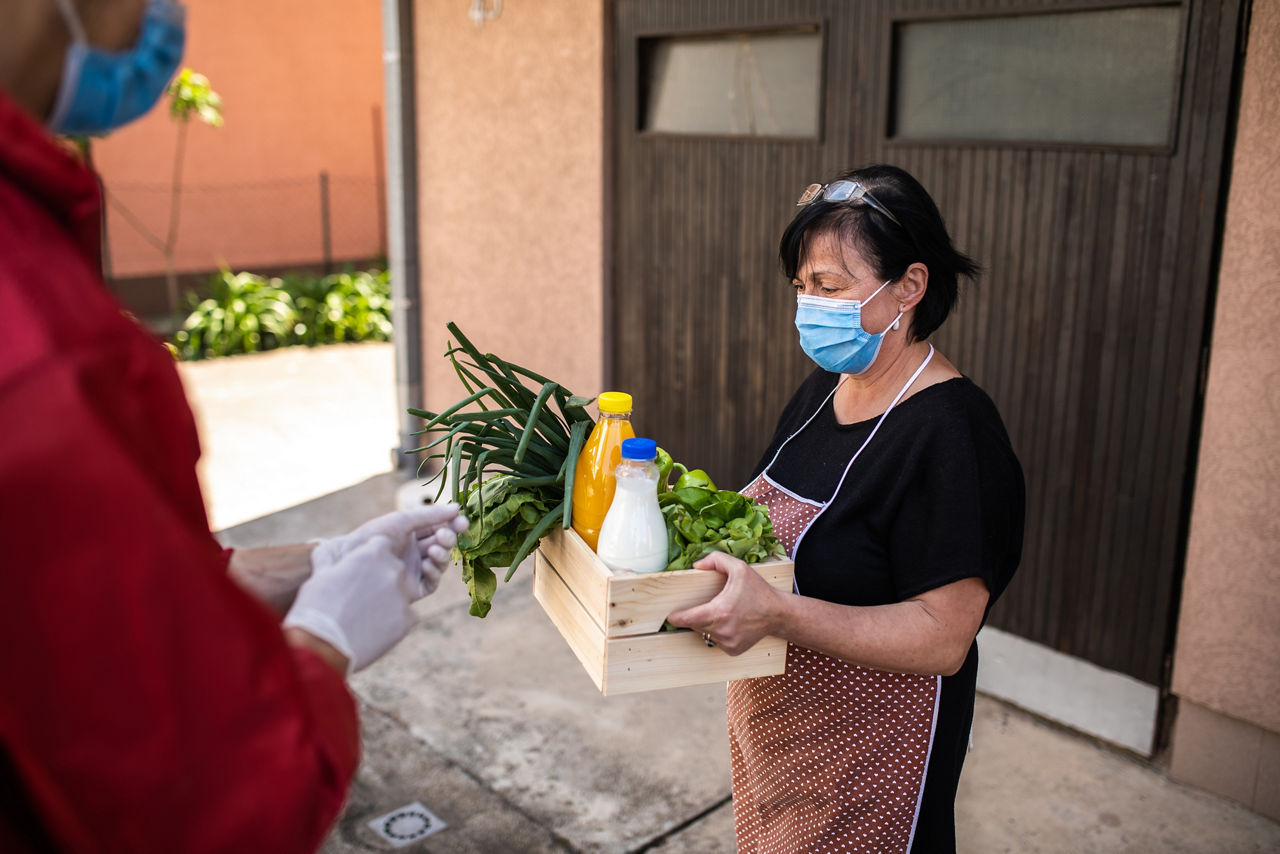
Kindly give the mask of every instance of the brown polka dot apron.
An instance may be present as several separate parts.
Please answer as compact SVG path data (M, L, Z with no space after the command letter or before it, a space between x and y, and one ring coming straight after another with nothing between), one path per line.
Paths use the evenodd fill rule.
M941 694L941 677L891 673L855 665L790 643L784 675L729 682L727 703L736 838L739 854L799 854L803 852L878 854L905 854L911 849ZM932 357L933 350L895 399L847 465L833 496L822 502L791 493L768 478L768 467L742 492L769 506L773 529L793 559L804 534L841 489L855 460ZM789 442L808 425L808 420L782 444Z

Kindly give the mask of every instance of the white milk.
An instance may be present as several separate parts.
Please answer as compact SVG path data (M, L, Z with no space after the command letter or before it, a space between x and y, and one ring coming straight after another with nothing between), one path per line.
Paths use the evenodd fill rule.
M627 570L643 573L661 572L667 565L668 541L665 522L657 501L657 469L651 462L624 460L618 467L615 495L601 527L597 549L598 556L614 571Z

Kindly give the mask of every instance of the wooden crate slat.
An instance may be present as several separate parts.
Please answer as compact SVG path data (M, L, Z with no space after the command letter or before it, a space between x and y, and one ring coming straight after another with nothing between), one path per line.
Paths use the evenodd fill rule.
M663 632L659 630L668 613L707 602L723 588L724 578L717 572L701 570L648 574L612 573L574 531L558 529L543 539L535 555L534 596L604 696L780 674L785 671L786 641L773 637L765 638L740 656L730 656L717 648L707 647L698 634L689 631ZM792 590L794 566L790 560L777 559L753 566L774 588Z
M541 552L536 552L535 559L534 596L600 690L604 690L602 665L605 657L604 636L566 584Z
M785 670L787 641L768 636L740 656L730 656L718 648L707 647L698 634L690 631L679 631L640 636L608 639L602 691L606 696L780 674Z
M555 568L556 572L574 592L589 616L602 631L608 624L609 581L611 574L577 532L572 529L555 528L539 542L539 549Z
M615 574L609 580L607 635L614 638L658 632L670 613L707 602L723 589L725 577L702 569L650 574ZM791 591L794 565L789 561L778 560L754 565L754 569L774 587L784 591Z

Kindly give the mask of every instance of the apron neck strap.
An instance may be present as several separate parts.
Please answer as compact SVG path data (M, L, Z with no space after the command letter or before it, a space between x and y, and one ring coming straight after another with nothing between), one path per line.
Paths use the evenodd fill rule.
M870 433L848 462L831 496L821 506L817 513L797 538L791 553L793 559L803 538L814 522L830 505L840 491L854 463L878 431L891 411L902 399L930 362L935 352L934 346L930 344L928 353L923 361L903 386L897 395L879 418ZM800 431L798 430L782 444L788 443ZM827 400L835 393L834 388ZM778 457L775 453L774 461Z

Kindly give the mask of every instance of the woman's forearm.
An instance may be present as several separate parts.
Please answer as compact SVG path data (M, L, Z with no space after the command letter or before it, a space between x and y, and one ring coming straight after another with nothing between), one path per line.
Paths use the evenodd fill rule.
M846 606L792 594L780 594L770 633L797 644L852 663L883 670L932 675L951 675L962 667L982 618L988 596L984 582L970 577L900 603L866 607Z
M749 565L722 552L714 552L694 564L695 569L714 570L727 577L722 591L707 603L671 613L667 618L673 625L692 628L731 655L741 654L769 634L852 663L888 671L949 675L961 668L980 626L989 596L985 582L978 578L965 578L927 591L901 603L867 607L845 606L774 589Z

